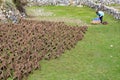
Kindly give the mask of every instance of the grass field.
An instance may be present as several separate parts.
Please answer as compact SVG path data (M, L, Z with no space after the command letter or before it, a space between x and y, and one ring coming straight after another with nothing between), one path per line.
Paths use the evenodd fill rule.
M96 17L95 11L87 7L82 7L82 8L67 6L68 7L60 6L44 6L42 7L31 7L27 9L29 14L30 9L31 10L36 9L44 9L45 12L51 12L55 15L49 16L37 16L37 19L41 19L43 18L47 20L48 19L54 20L54 18L59 18L64 17L65 19L66 20L73 19L73 23L75 23L74 20L79 20L88 25L89 25L89 27L87 32L85 35L84 39L81 41L79 41L75 48L69 51L66 51L60 58L51 60L50 61L44 60L43 60L40 62L41 66L41 70L37 70L32 73L28 78L28 80L120 80L120 34L120 20L116 20L111 16L107 14L105 14L104 21L108 21L109 24L107 25L101 25L103 24L95 25L91 25L90 22L92 19ZM35 14L30 14L33 15Z

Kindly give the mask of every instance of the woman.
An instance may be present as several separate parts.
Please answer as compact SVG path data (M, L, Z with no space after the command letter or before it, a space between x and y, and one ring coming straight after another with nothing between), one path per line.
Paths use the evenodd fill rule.
M98 15L101 22L102 24L103 20L104 12L102 11L96 11L97 16Z

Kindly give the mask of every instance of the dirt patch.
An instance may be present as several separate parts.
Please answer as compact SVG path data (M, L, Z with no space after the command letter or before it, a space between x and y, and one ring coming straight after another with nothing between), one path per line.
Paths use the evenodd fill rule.
M53 16L54 14L52 12L44 11L44 9L40 9L36 8L38 9L30 10L28 11L29 15L34 16Z
M79 19L68 18L62 17L30 17L32 18L27 18L28 20L32 20L45 21L58 22L64 22L69 25L78 25L80 26L87 25L88 27L87 23L86 23Z
M27 11L31 17L32 15L33 17L26 18L30 20L36 20L45 21L49 21L60 22L64 22L69 24L67 25L71 24L69 25L76 25L74 24L78 25L82 25L80 26L85 25L86 25L88 24L79 19L70 18L62 17L57 17L53 16L56 15L52 12L45 11L44 9L36 9L32 10L29 10Z

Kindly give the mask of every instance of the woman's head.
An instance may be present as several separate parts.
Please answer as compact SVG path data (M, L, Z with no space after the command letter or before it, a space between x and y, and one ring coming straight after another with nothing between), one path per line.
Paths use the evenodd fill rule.
M97 9L96 14L98 14L98 10Z

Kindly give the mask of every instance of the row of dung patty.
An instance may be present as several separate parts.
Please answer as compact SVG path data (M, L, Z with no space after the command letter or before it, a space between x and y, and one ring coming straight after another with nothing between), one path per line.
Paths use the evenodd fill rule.
M14 80L21 80L34 70L39 68L39 61L43 59L47 59L47 60L59 57L65 50L69 50L74 47L76 43L84 37L84 33L86 32L87 28L87 26L80 26L82 27L76 26L69 26L64 24L64 22L54 22L40 21L24 20L20 20L20 23L18 24L0 24L0 80L7 80L8 77L13 77Z

